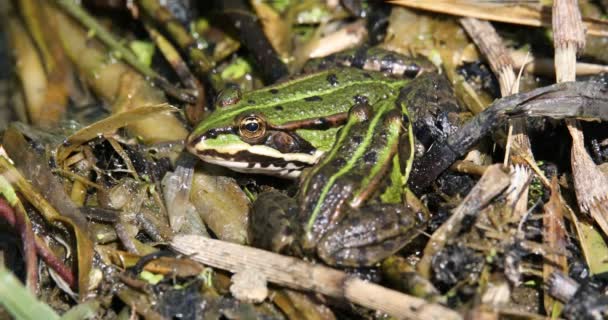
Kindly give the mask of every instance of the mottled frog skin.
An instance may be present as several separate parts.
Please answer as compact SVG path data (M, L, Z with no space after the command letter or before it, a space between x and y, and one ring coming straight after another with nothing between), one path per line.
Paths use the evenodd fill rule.
M314 252L327 264L349 266L369 266L398 251L420 232L428 218L426 211L407 190L406 183L414 157L415 133L422 144L415 149L424 149L425 141L446 133L423 128L426 122L446 123L445 128L453 125L458 107L453 101L449 85L437 73L425 71L433 68L418 59L412 60L378 49L372 58L365 56L369 51L358 50L351 56L343 54L344 59L334 58L317 64L326 69L258 90L242 93L234 89L227 90L218 96L217 110L199 124L188 138L187 149L203 160L242 172L263 174L300 179L300 189L294 200L278 193L261 194L254 205L252 221L254 238L261 246L278 251L292 250L296 247L305 252ZM417 110L413 120L408 113ZM360 69L367 66L380 71ZM391 66L388 62L405 62Z

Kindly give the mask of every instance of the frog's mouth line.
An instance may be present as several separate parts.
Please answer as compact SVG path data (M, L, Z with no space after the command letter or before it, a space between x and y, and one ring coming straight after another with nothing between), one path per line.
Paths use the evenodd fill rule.
M262 146L254 146L247 150L235 150L231 152L227 149L226 151L219 151L215 149L195 148L191 148L191 152L195 153L200 159L208 163L214 164L229 168L237 172L262 174L276 176L291 178L297 178L303 169L311 166L317 163L323 152L317 151L312 154L300 153L283 154L274 149Z

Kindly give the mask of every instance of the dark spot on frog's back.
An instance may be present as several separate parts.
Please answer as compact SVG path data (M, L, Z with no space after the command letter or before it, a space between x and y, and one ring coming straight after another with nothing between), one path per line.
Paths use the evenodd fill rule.
M356 95L353 97L354 99L355 104L368 104L368 98L366 96L360 95Z
M364 66L368 56L367 54L368 48L364 46L363 46L356 50L356 51L353 58L352 63L351 65L356 68L363 69L363 65Z
M332 73L328 75L326 79L327 79L328 83L332 86L337 86L339 84L338 79L336 74Z
M279 105L275 106L274 109L278 111L282 111L284 110L283 106Z
M250 104L254 104L257 103L253 100L249 99L248 102Z
M371 164L376 162L377 160L377 153L374 151L370 151L366 153L363 158L365 162Z
M362 74L364 75L363 76L368 79L371 79L372 78L371 74L370 74L366 72Z
M359 144L363 141L363 137L359 135L355 135L357 136L353 136L352 139L354 143Z
M310 96L312 97L307 97L303 99L307 102L323 101L321 100L323 99L319 96Z
M346 164L346 160L342 158L337 158L333 161L335 166L340 167L344 166Z
M272 94L278 94L279 92L279 90L275 89L271 89L268 91Z

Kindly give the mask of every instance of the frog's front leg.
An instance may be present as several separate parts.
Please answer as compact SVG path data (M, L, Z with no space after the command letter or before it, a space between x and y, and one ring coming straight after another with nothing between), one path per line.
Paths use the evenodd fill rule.
M305 222L303 241L303 249L308 250L316 249L317 255L328 264L351 266L365 266L373 264L395 252L405 245L416 233L421 222L417 224L414 212L401 204L367 204L371 198L376 199L382 192L392 168L404 128L402 112L396 108L393 100L380 101L372 110L371 106L359 105L353 108L347 122L340 131L335 145L305 177L300 190L299 199L301 220Z

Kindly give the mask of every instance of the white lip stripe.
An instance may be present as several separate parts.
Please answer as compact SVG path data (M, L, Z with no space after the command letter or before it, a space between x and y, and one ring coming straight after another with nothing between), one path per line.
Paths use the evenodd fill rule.
M299 153L282 153L275 149L264 145L250 145L244 142L235 142L222 147L210 146L203 142L199 142L194 148L199 157L206 162L229 168L235 171L246 173L256 173L284 177L297 178L303 168L293 163L301 163L311 165L316 164L323 154L323 151L316 150L313 154ZM252 166L250 162L235 161L230 158L240 152L246 152L251 154L255 157L256 155L284 161L287 163L286 167L276 166L271 164L264 167L260 162ZM220 156L204 155L204 151L216 151Z
M298 178L301 172L302 167L298 167L290 163L288 163L287 167L280 167L272 165L264 167L259 164L259 163L250 168L250 163L244 162L237 162L224 159L216 158L206 157L202 160L209 163L221 166L226 167L238 172L254 174L263 174L283 177L292 178Z
M245 151L256 155L265 156L278 159L282 159L288 162L303 162L312 165L316 163L323 153L322 151L316 150L313 154L299 153L282 153L275 149L261 145L250 145L246 143L233 143L224 147L212 147L208 146L203 142L196 144L195 149L200 152L203 152L207 150L212 150L228 157L242 151Z

